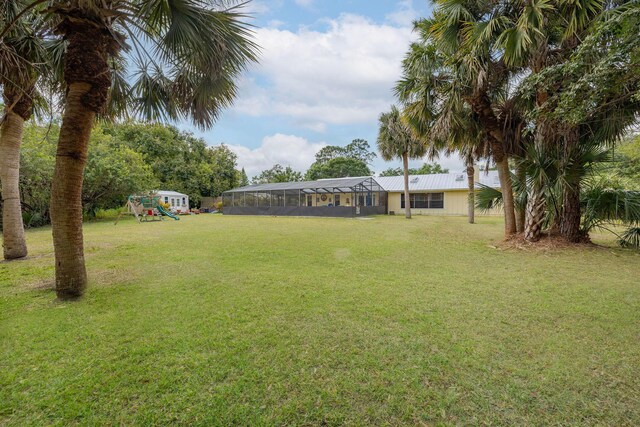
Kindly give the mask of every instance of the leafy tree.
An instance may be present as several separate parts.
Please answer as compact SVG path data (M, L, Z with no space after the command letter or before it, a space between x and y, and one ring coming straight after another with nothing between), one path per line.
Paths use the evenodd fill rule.
M402 167L397 167L395 168L388 168L380 173L379 176L382 177L397 176L401 176L405 173ZM412 175L416 175L417 173L415 168L410 168L409 170L409 174Z
M310 167L305 176L305 180L313 180L329 178L357 177L360 176L369 176L373 174L368 165L363 161L359 159L343 157L336 157L322 163L316 162Z
M253 178L253 184L288 182L295 182L302 181L303 178L302 173L293 170L290 166L284 167L280 164L276 164L271 168L263 171L257 176Z
M97 126L90 138L90 150L84 175L82 194L84 212L92 215L97 209L108 209L122 206L128 195L157 188L158 182L150 166L146 165L141 154L122 144L111 133L104 133L102 126ZM28 226L38 226L48 222L49 218L50 193L56 154L56 141L61 128L56 124L47 127L30 124L25 128L23 149L21 155L21 169L20 190L23 195L25 215Z
M344 147L336 146L327 146L322 148L316 155L316 160L311 166L305 175L305 179L312 180L327 178L335 178L359 176L368 176L373 174L369 167L369 165L377 155L371 151L367 140L355 139L351 143Z
M158 124L128 123L108 126L106 132L114 135L116 141L142 154L146 162L151 168L159 183L160 189L179 191L190 195L190 202L193 206L197 206L200 200L200 196L216 197L228 190L237 186L240 178L236 168L236 155L224 144L209 148L203 139L197 138L187 132L183 132L172 126Z
M109 135L102 133L100 127L95 127L90 140L90 150L84 175L82 197L84 211L93 216L98 209L107 209L121 207L125 198L129 195L158 187L158 182L149 166L145 164L143 156L130 148L119 144Z
M425 163L419 168L408 168L409 175L420 175L433 174L448 173L450 169L443 169L440 164L436 163ZM401 176L405 173L401 167L395 168L389 168L379 174L381 177L390 176Z
M627 178L636 189L640 189L640 135L628 139L617 147L615 155L616 162L613 163L615 175Z
M249 185L249 180L244 167L238 172L238 176L239 186L243 187Z
M236 169L237 163L237 155L229 149L226 145L222 144L207 149L205 158L208 164L211 165L211 172L209 175L209 182L205 188L200 187L202 196L218 197L225 191L229 190L238 186L239 182L239 175Z
M354 139L351 143L344 147L344 152L343 157L358 159L362 161L367 164L371 164L371 162L378 156L373 152L372 152L369 144L366 140L360 139Z
M321 164L327 162L332 159L342 157L359 160L366 164L370 164L375 159L376 155L371 149L367 141L362 139L354 139L353 141L344 147L338 146L327 146L322 148L316 155L316 162Z
M25 126L20 156L20 191L22 195L25 225L29 227L41 226L49 222L50 191L55 163L55 147L59 132L59 124L53 123L49 128L32 124Z

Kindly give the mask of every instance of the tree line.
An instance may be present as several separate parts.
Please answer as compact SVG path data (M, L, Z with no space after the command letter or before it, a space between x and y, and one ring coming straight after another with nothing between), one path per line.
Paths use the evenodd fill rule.
M191 207L199 206L201 197L217 197L227 190L239 186L242 178L242 171L237 169L235 154L225 145L210 147L201 139L169 125L139 123L113 124L97 124L90 135L89 152L83 178L82 203L85 216L92 217L97 211L123 207L128 195L159 189L171 190L189 194ZM56 123L46 126L31 123L25 125L20 158L19 190L22 198L22 214L25 227L35 227L50 223L49 210L57 141L61 127Z
M371 148L367 140L361 139L355 139L345 146L325 146L315 156L315 161L306 172L297 171L290 167L277 164L270 168L262 171L252 179L252 184L309 181L321 179L350 177L371 176L375 173L371 168L371 164L377 155ZM408 169L411 174L424 174L447 173L449 169L443 169L438 163L426 163L419 168ZM388 168L380 173L380 176L398 176L403 174L403 170L399 168Z

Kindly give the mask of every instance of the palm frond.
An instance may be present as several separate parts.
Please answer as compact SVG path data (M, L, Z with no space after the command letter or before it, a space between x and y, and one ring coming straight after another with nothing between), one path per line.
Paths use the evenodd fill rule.
M630 227L622 233L619 237L618 243L622 246L635 249L640 251L640 227Z
M483 212L486 212L492 209L498 208L503 206L503 201L502 192L498 189L493 188L483 184L478 183L479 188L476 192L475 197L476 208Z

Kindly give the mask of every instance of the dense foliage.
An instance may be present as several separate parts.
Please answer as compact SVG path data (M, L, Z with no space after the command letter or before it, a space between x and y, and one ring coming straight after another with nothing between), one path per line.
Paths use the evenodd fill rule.
M132 123L121 125L97 125L91 135L89 155L83 183L82 200L86 215L93 216L97 210L122 207L128 195L138 192L161 189L183 192L190 195L192 206L198 206L201 196L217 196L228 189L238 186L242 172L236 169L236 155L223 145L208 148L204 141L170 126ZM25 222L27 226L38 226L48 222L52 180L55 161L56 143L60 128L56 123L48 127L31 124L26 127L21 155L21 167L20 188L23 200Z
M146 124L135 123L123 125L116 125L108 127L105 132L112 134L118 142L142 154L146 162L152 169L162 188L189 194L191 202L195 205L199 205L200 197L215 197L232 188L238 186L242 172L236 171L236 156L229 148L224 145L209 147L203 139L197 138L187 132L180 131L175 127L157 124Z
M314 180L328 178L336 178L362 176L368 176L374 174L369 165L377 155L371 150L367 141L360 139L356 139L344 147L338 146L331 146L323 147L316 155L316 160L305 174L305 180Z
M623 141L615 150L614 155L615 162L612 163L611 175L625 180L626 187L631 189L640 190L640 135Z
M409 175L418 175L431 174L448 173L450 169L442 168L441 164L435 163L425 163L419 168L409 168L408 171ZM381 177L390 176L402 176L404 172L402 167L397 167L395 168L389 168L381 172L380 175Z
M252 183L255 184L289 182L293 182L302 181L303 178L302 173L294 170L289 166L284 167L280 164L276 164L271 168L263 171L258 175L253 178Z

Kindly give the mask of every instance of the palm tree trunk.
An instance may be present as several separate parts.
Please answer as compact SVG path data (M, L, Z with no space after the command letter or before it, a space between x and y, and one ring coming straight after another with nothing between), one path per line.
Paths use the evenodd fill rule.
M572 243L576 243L584 240L586 236L580 231L581 217L580 194L580 188L581 174L576 171L567 171L566 175L567 179L563 186L563 198L562 211L560 223L560 234L568 241ZM565 134L563 146L563 163L567 165L571 164L571 160L576 154L576 150L579 143L579 128L573 125Z
M82 97L91 90L91 85L86 83L74 83L69 86L67 95L65 113L60 131L51 197L51 217L55 255L56 277L56 293L60 299L73 299L82 295L87 285L87 276L84 259L82 225L82 206L81 199L84 169L87 157L89 139L95 115L82 104Z
M538 182L533 182L528 191L524 233L526 241L534 242L538 241L540 238L546 210L546 201L543 186Z
M402 158L403 158L404 183L405 208L405 215L406 219L411 219L410 195L409 190L409 186L408 163L408 152L403 152Z
M546 184L543 172L533 179L527 193L527 200L525 230L525 239L531 242L535 242L539 241L542 233L547 205L546 200L545 188ZM550 155L550 142L552 138L553 127L548 122L541 120L537 125L534 143L535 147L535 155L539 160L546 156ZM539 169L543 167L542 164L538 164ZM536 162L541 163L541 161Z
M525 228L526 211L526 207L517 207L515 212L516 218L516 229L517 233L523 233ZM526 171L524 165L518 164L516 167L516 174L520 183L520 188L526 188Z
M467 159L467 164L466 169L468 184L468 221L470 224L474 224L475 208L475 169L472 160Z
M485 90L480 90L470 98L468 100L472 108L477 115L490 140L491 152L499 176L503 201L505 225L505 239L516 233L514 198L510 171L508 161L508 157L504 147L505 137L503 131L503 126L494 113L490 100Z
M68 42L65 58L64 78L67 85L66 103L59 137L51 198L51 217L55 256L56 293L60 299L73 299L81 296L87 285L87 276L84 259L82 225L82 203L81 198L84 168L87 160L89 139L96 114L105 108L111 83L111 75L107 60L110 54L115 54L119 48L112 32L96 27L93 17L83 17L77 14L71 19L61 14L63 21L58 28Z
M24 118L10 109L6 113L0 131L0 181L2 188L3 251L5 260L22 258L27 256L27 248L25 238L19 189L20 153L24 123Z
M505 154L504 158L499 161L495 161L501 185L501 190L503 197L503 204L505 220L505 237L508 237L516 233L515 214L515 208L511 177L507 156Z

